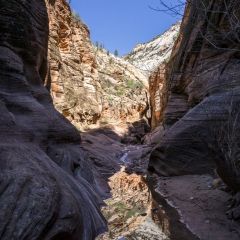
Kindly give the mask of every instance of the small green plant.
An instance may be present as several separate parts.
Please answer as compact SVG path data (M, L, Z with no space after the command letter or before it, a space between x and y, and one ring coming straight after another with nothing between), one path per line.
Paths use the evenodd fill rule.
M111 57L109 60L109 61L110 66L113 62L113 59Z
M108 49L107 53L108 57L110 53Z
M101 83L101 88L104 89L107 87L106 83Z
M126 210L126 205L123 203L118 203L117 206L118 210L122 212L125 212Z
M100 123L104 124L108 124L109 122L109 121L105 119L106 120L104 120Z
M71 10L71 14L73 21L74 21L79 25L83 24L82 23L82 20L79 14L77 13L73 10Z
M101 80L103 81L101 84L101 88L103 89L112 87L113 85L113 84L110 80L102 78Z
M136 210L132 209L131 210L130 209L125 217L125 219L131 218L135 216L137 212Z
M117 90L116 95L122 95L126 92L125 91L124 87L121 87Z
M128 80L126 80L126 84L128 88L131 88L134 84L134 80L132 79Z
M180 31L177 32L177 33L173 38L173 39L175 42L178 38L180 34Z
M144 86L143 82L139 81L135 81L132 79L128 80L125 81L125 82L127 86L127 88L131 88L132 91L133 89L133 91L137 89L137 88L141 90L142 90Z
M110 198L103 201L108 205L110 205L114 204L115 200L114 202L114 199Z
M109 95L107 98L108 104L111 105L112 105L114 97L113 99L113 97Z
M169 56L162 62L165 64L167 64L169 62L170 58L170 56Z

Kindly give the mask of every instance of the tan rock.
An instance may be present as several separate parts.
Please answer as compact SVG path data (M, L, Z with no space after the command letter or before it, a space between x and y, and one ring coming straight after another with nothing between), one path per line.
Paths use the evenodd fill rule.
M143 75L141 71L128 62L115 56L104 49L101 49L94 46L96 55L98 69L100 82L102 89L102 93L103 109L101 119L108 119L108 121L116 121L131 122L136 121L146 115L140 113L147 108L148 102L148 84L146 76Z
M214 179L213 184L213 186L215 189L221 186L223 183L222 179L218 178L220 179Z
M71 11L68 3L64 0L58 0L53 4L47 3L49 18L49 32L50 32L48 49L49 67L49 73L48 77L45 81L45 85L50 92L56 109L76 125L96 123L101 114L102 108L100 89L101 89L98 79L98 72L96 68L96 62L90 39L90 33L88 28L82 21L71 15Z
M166 107L168 96L166 89L165 65L166 64L161 64L158 68L156 72L152 74L149 78L149 92L150 96L151 114L151 127L153 128L157 126L157 124L162 122L163 118L163 114Z

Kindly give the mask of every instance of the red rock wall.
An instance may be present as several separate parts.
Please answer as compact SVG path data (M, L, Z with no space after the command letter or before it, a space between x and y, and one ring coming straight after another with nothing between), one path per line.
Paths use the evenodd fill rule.
M56 109L71 121L74 125L81 125L95 123L99 118L102 110L101 95L101 87L99 81L96 61L90 39L90 33L88 28L80 19L79 21L73 16L72 16L70 8L66 0L57 0L53 2L46 1L48 10L49 20L49 39L48 48L49 70L49 76L45 83L51 93Z
M128 78L140 83L144 80L142 74L130 64L125 63L121 60L107 54L93 46L90 40L90 32L87 26L83 22L72 15L71 10L66 0L57 0L53 2L46 1L49 18L49 36L48 49L49 71L48 77L45 81L45 85L49 90L53 99L54 105L58 111L71 121L78 128L86 127L87 125L96 124L98 120L110 122L112 119L116 122L121 121L134 121L139 119L139 108L146 106L146 98L144 90L144 83L140 93L137 90L133 93L129 93L129 88L124 84ZM101 85L105 86L108 79L112 82L112 89L102 89ZM115 93L122 89L122 93ZM108 63L111 57L112 63Z

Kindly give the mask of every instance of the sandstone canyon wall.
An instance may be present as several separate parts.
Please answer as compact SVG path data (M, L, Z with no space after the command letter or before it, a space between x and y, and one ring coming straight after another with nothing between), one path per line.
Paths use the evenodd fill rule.
M91 85L92 77L88 77L81 72L77 73L78 68L79 56L63 64L66 55L71 46L61 40L65 34L70 34L75 28L68 29L65 23L71 21L65 14L69 9L64 1L25 0L2 0L0 4L0 122L0 195L0 220L0 239L71 239L88 240L93 239L100 233L106 230L106 222L98 207L103 203L97 190L90 164L84 157L83 151L80 147L81 137L75 127L54 108L49 92L44 86L43 81L49 88L51 82L51 93L63 101L69 95L74 96L66 79L59 76L59 74L67 76L68 71L72 71L76 78L84 79L83 84L88 85L94 95L93 99L97 98ZM59 19L57 26L53 24L54 31L50 29L50 49L59 44L61 50L66 52L61 55L57 49L56 54L48 52L49 21L48 12L50 16L50 22ZM89 72L94 71L94 61L89 55L89 59L82 60L89 66ZM92 101L92 106L96 107L91 116L98 113L98 106ZM61 9L61 16L54 13L54 9ZM88 30L83 26L82 30L88 35ZM46 61L50 53L50 64ZM76 51L85 51L79 47ZM63 79L58 83L54 82L58 79ZM74 100L71 106L75 106Z
M141 71L128 62L121 59L106 51L105 49L101 48L94 47L95 49L97 65L98 66L99 78L102 90L102 98L103 108L101 116L102 121L114 121L133 122L138 120L143 117L146 117L145 110L147 113L149 103L148 94L148 86L147 77L143 75Z
M162 122L168 94L166 88L165 65L169 62L171 52L175 42L179 35L180 27L181 22L177 22L168 30L146 43L136 45L132 51L121 58L130 63L138 69L144 75L148 78L149 110L149 116L151 116L149 124L151 125L152 129Z
M151 115L151 127L154 128L160 123L162 123L165 108L166 108L168 92L167 93L166 82L166 76L165 71L166 73L166 67L164 63L158 67L157 71L150 75L149 78L149 93L150 97Z
M216 129L219 127L217 131L221 131L223 125L229 121L229 108L232 114L239 111L235 108L234 112L231 106L238 106L240 101L239 54L240 47L239 36L239 26L235 20L240 18L240 14L239 1L221 1L211 0L193 1L189 3L186 8L181 26L180 35L177 40L172 52L166 75L167 89L169 92L168 102L165 110L163 119L165 130L162 139L159 139L159 143L153 151L150 158L149 169L153 170L162 175L176 175L198 173L203 173L212 171L214 158L209 155L201 140L204 137L211 147L218 140L210 133L209 129ZM229 166L222 164L221 169L227 169ZM237 129L236 134L240 134ZM205 12L201 6L204 6ZM237 116L237 122L240 122ZM218 156L219 152L214 155ZM220 138L225 141L226 139Z
M68 3L64 0L57 0L52 4L47 2L49 18L49 40L48 45L49 73L44 85L49 89L56 109L76 125L96 123L100 116L102 111L101 88L98 77L97 65L90 39L90 33L88 27L78 18L72 13Z
M77 17L72 13L68 3L64 0L57 0L54 5L47 3L48 7L49 21L49 40L48 47L49 73L45 81L45 85L51 93L53 99L54 105L58 111L66 117L76 126L81 129L97 122L123 121L135 121L141 118L141 113L146 107L148 99L146 95L147 91L147 78L137 69L127 62L116 57L111 54L107 54L106 50L95 47L90 40L90 32L87 26ZM135 89L128 91L134 85ZM127 81L132 84L129 88Z

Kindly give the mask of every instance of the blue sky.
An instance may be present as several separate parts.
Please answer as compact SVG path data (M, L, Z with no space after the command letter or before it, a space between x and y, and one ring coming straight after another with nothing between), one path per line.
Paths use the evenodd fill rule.
M154 8L162 8L158 0L71 0L71 8L81 15L82 20L86 23L90 30L91 40L94 44L97 40L100 43L104 43L105 49L109 50L112 54L116 48L121 56L130 52L136 44L147 42L170 28L172 24L180 20L180 17L173 17L167 14L153 10L148 7L149 5ZM164 2L169 3L176 4L178 0L167 0Z

